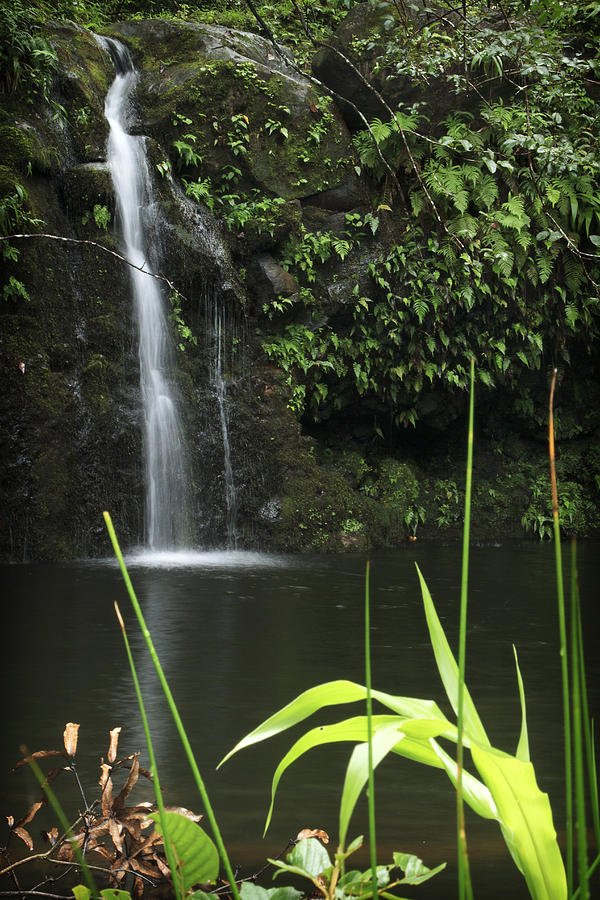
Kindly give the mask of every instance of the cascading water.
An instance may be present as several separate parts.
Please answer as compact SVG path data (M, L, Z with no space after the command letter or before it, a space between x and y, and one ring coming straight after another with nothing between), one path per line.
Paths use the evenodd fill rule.
M131 263L146 271L130 268L132 291L139 332L139 352L140 380L144 418L145 512L146 542L153 551L185 547L189 538L189 515L187 497L188 480L185 448L178 409L177 392L172 383L174 369L172 341L159 280L153 277L150 259L155 255L153 222L156 216L144 138L127 133L127 122L131 95L138 77L129 52L120 42L101 37L101 42L114 61L116 75L105 100L105 115L110 127L106 157L115 191L124 255Z
M227 539L228 549L237 549L237 495L231 462L231 452L229 438L229 429L226 382L223 373L224 321L223 308L215 301L214 306L214 334L215 346L212 358L211 378L215 391L219 412L223 442Z

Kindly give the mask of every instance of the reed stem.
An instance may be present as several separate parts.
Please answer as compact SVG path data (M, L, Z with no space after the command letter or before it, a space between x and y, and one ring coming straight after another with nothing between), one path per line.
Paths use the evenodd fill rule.
M206 816L208 820L235 900L241 900L233 871L208 795L186 732L156 651L144 618L126 567L110 515L104 511L104 518L114 551L119 563L125 584L149 652L163 690L204 806Z
M372 897L377 897L377 887L376 833L375 812L374 777L372 740L373 736L372 715L370 631L370 562L367 560L365 578L365 667L366 689L367 729L368 753L368 810L370 853L370 858L372 874Z
M555 368L552 379L549 402L549 456L552 497L556 576L560 643L564 736L565 781L566 830L567 862L566 866L567 880L567 896L571 896L573 889L573 796L572 773L572 744L567 640L563 574L555 458L554 418L553 409L557 371Z
M171 842L168 838L168 830L157 765L146 712L138 677L123 619L116 601L114 607L120 625L138 704L142 720L148 752L151 772L153 776L153 783L164 841L165 852L170 869L173 886L177 900L181 900L183 893L177 877L177 862Z
M468 590L469 555L473 452L474 406L474 361L472 357L470 371L470 394L464 519L462 559L460 620L459 630L458 691L457 726L458 731L457 748L457 828L459 900L472 900L473 896L470 875L465 823L463 792L462 792L464 716L464 696L466 653L466 634Z

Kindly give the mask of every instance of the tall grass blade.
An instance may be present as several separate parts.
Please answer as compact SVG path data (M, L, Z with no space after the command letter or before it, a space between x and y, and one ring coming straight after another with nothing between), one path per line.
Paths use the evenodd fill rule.
M573 750L575 798L575 815L577 839L577 859L578 879L582 900L588 900L589 896L587 846L587 830L584 773L585 764L584 757L581 697L578 621L580 617L576 561L576 544L573 538L571 560L571 680L572 702Z
M235 900L241 900L232 867L202 778L186 732L156 651L126 567L110 515L104 511L104 518L114 551L119 563L125 584L149 652L171 712L176 727L203 803L206 815L208 820Z
M465 500L462 561L459 642L457 728L458 732L457 749L457 781L456 788L459 900L472 899L472 889L470 877L464 812L463 791L463 779L465 686L466 640L470 529L470 519L473 457L474 399L474 359L471 357L470 372L470 392Z
M565 771L566 840L567 848L567 882L569 896L573 889L573 794L572 781L571 728L568 655L564 591L558 498L555 457L554 418L553 410L557 371L555 368L552 379L549 401L549 430L548 434L550 474L552 497L554 541L559 625L562 689L564 745Z
M177 858L170 838L157 765L144 702L137 673L124 623L118 604L114 602L114 607L120 625L141 717L147 746L150 764L150 770L153 776L153 783L161 828L164 841L164 847L172 877L173 886L177 900L183 897L183 891L177 875L178 871Z
M93 897L99 894L90 870L86 862L81 849L74 837L71 827L60 803L50 784L46 782L45 776L35 758L31 757L27 761L60 822L63 833L67 835L77 862L81 869L85 882ZM24 746L21 750L25 756L30 755Z
M365 674L366 696L368 773L368 812L370 855L372 877L372 893L374 898L377 894L377 877L375 803L374 774L373 740L372 702L370 634L370 563L368 560L366 564L365 581L364 641L365 653ZM346 791L344 787L340 809L340 843L343 847L345 843L345 834L342 841L342 808ZM351 759L347 773L347 779L350 772L352 763ZM385 754L390 750L385 743ZM358 747L353 753L353 757L358 753Z

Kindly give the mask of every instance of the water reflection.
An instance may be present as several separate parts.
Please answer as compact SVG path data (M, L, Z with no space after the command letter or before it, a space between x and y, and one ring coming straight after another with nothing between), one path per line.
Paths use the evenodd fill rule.
M362 634L364 558L349 556L293 558L237 553L188 555L162 559L158 567L134 556L132 577L160 657L182 715L235 863L252 870L265 856L277 854L301 827L323 827L335 836L340 791L350 747L316 749L284 774L268 838L261 840L274 768L301 729L240 753L216 773L216 763L245 733L305 688L336 677L363 681ZM12 686L5 699L4 738L0 754L1 813L20 815L39 792L24 771L9 775L23 741L32 749L59 747L65 721L80 721L80 765L91 787L96 784L98 756L106 753L108 729L122 724L121 751L144 749L144 736L112 602L117 597L126 619L168 801L199 809L200 802L117 570L113 564L41 565L4 567L6 633L10 638L0 660L3 682ZM549 791L558 824L562 819L562 773L560 723L560 678L551 547L530 544L517 548L473 548L467 671L470 688L493 743L514 753L521 723L512 647L516 643L527 694L532 755L542 789ZM436 699L448 713L428 639L414 567L415 559L427 579L451 643L456 644L460 569L456 548L417 544L409 549L372 557L374 685L387 692ZM448 859L449 875L415 894L431 900L454 895L454 797L444 774L394 757L377 769L377 803L382 862L395 850L418 852L429 866ZM517 900L528 896L494 824L470 816L470 839L477 898L498 898L498 883ZM595 607L600 561L596 546L579 549L593 709L598 707L600 663L596 652ZM366 811L361 805L350 828L352 835L366 830ZM310 721L311 725L341 717L334 710Z

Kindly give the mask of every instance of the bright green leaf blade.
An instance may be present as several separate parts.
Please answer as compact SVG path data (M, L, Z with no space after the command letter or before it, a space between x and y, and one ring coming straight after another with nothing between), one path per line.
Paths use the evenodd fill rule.
M355 747L348 765L345 778L340 806L339 829L339 842L341 847L345 846L347 832L351 816L359 796L367 781L369 773L368 758L368 743L364 743ZM375 769L379 763L403 737L399 721L381 727L372 737L372 764Z
M452 707L457 714L458 708L458 667L449 645L437 614L428 587L417 565L417 570L421 586L422 596L431 642L440 676ZM471 740L475 740L486 747L491 745L469 693L465 685L464 692L464 723L465 735Z
M290 749L280 762L273 776L271 792L271 801L264 830L265 834L271 822L276 792L281 778L289 766L311 749L325 744L345 741L362 742L367 740L367 720L365 716L359 716L330 725L316 727L302 736ZM431 736L447 735L455 727L446 720L411 720L396 716L373 716L373 731L392 723L397 723L407 737L391 749L398 754L422 763L438 768L443 767L428 741Z
M323 707L364 700L366 696L366 687L346 680L337 680L316 686L304 692L265 721L241 740L219 763L219 767L236 752L275 735L302 721ZM421 718L434 718L447 721L438 706L434 701L392 696L383 692L372 690L372 697L399 715Z
M394 852L393 857L395 865L399 867L404 872L404 878L398 883L403 884L420 884L432 878L446 867L445 862L432 869L424 865L421 859L415 855L403 853Z
M526 705L524 687L518 661L517 650L513 644L513 649L515 660L522 716L520 735L516 753L516 757L524 762L530 762L530 757L526 711Z
M160 822L159 814L155 813L150 816L155 822L156 831L165 838L169 840L175 851L178 861L178 870L182 881L184 894L197 883L215 882L219 869L219 855L215 844L199 825L179 813L167 812L165 815L168 838L164 836Z
M462 791L464 800L480 817L498 820L498 812L491 793L484 784L463 768L462 777ZM431 745L455 787L457 783L457 763L435 740L431 740Z
M288 767L300 757L310 750L318 746L330 743L346 741L360 742L366 740L367 736L366 716L359 716L326 726L319 726L306 733L294 744L280 762L275 771L272 782L271 795L271 801L265 825L264 834L268 829L272 816L276 792L281 778ZM397 716L379 716L373 718L374 728L391 723L402 724L403 720Z
M533 765L493 749L473 745L471 751L475 765L491 793L496 804L505 840L513 858L524 876L533 900L566 900L567 894L566 874L556 837L548 795L541 792L537 785Z

